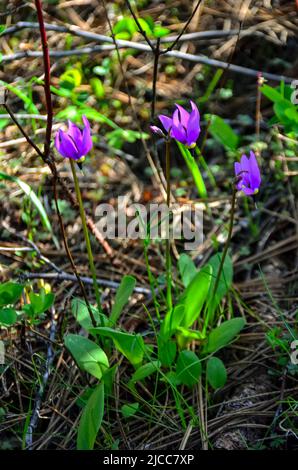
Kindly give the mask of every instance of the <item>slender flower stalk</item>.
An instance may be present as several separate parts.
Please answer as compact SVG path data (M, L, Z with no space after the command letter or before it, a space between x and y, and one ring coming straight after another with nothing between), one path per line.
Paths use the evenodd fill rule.
M85 239L90 268L92 276L94 289L98 310L98 312L101 312L101 308L99 288L98 286L95 267L94 262L91 245L86 220L85 212L83 204L81 192L77 175L74 160L70 159L70 163L74 182L75 190L79 206L79 209L82 222L84 237Z
M172 268L170 248L171 248L170 243L170 231L168 231L168 236L166 240L166 276L167 292L166 294L168 311L172 310L172 275L171 270ZM167 138L166 143L166 195L167 193L166 202L170 213L170 142Z

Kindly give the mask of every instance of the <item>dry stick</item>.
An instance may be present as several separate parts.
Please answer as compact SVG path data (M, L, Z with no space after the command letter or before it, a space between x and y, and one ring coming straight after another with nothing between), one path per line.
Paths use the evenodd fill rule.
M161 54L165 54L172 50L180 40L186 30L193 18L202 2L202 0L198 0L198 2L196 6L193 11L188 20L185 24L179 35L177 37L173 42L165 51L161 52Z
M118 45L113 30L112 25L109 18L108 13L106 6L105 0L102 0L102 4L105 11L106 18L108 23L112 38L115 47L120 68L129 102L130 107L132 111L140 133L141 137L142 144L145 151L146 156L150 166L155 177L160 186L161 193L166 197L166 184L164 176L160 168L158 170L152 158L148 147L145 140L142 136L142 131L139 125L136 112L133 105L127 81L123 67Z
M69 248L66 235L62 217L59 209L57 185L58 176L56 166L53 160L50 156L50 150L53 115L53 111L50 86L50 62L46 31L43 18L42 5L40 0L35 0L40 30L43 52L43 57L45 76L45 82L44 87L46 99L47 119L46 132L46 136L44 148L44 153L42 157L43 161L47 163L51 170L53 178L52 182L53 186L54 199L64 245L66 252L74 273L75 274L79 284L93 325L96 325L95 319L89 303L86 291L84 285L81 280Z
M152 92L151 113L151 122L153 122L155 115L156 94L156 87L158 75L158 69L160 54L160 38L158 38L154 52L154 60L153 75Z

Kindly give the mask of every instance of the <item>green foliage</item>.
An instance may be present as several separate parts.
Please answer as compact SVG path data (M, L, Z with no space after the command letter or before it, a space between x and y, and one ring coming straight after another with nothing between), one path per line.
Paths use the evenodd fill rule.
M40 315L45 312L53 305L55 297L53 293L46 293L45 289L41 288L39 293L36 295L33 291L29 293L30 304L26 304L23 309L28 316L32 319L34 319Z
M129 418L135 415L137 412L139 408L139 403L135 402L134 403L122 405L121 410L121 412L124 418Z
M136 382L141 381L158 371L161 365L160 361L154 361L143 365L136 370L133 374L130 381L130 384L134 384Z
M231 257L227 254L224 261L224 265L222 271L217 289L214 299L213 294L215 283L219 270L222 254L216 254L209 259L208 265L211 267L212 273L211 281L209 289L210 302L208 304L208 308L209 318L213 318L212 317L216 309L231 287L233 278L233 265Z
M290 86L286 86L283 82L279 87L274 88L269 86L270 85L265 84L260 88L263 95L273 102L273 107L275 114L275 118L271 119L271 124L276 124L278 123L284 126L285 132L288 133L294 132L296 135L298 132L298 113L297 106L291 102L291 98L293 94L293 90Z
M211 123L208 129L211 135L226 148L234 151L238 148L239 144L239 138L237 134L233 130L230 125L225 122L222 118L216 115L205 115L205 118Z
M107 337L113 340L115 346L118 350L120 352L136 367L140 366L142 362L144 354L145 348L144 342L142 337L138 334L131 334L116 330L107 327L91 328L90 333L104 337Z
M12 326L17 320L17 313L13 308L7 307L5 308L1 308L0 311L0 325L2 325L6 327Z
M9 281L2 284L0 284L0 307L11 305L15 304L20 298L22 294L24 287L24 285L20 284Z
M162 336L159 336L157 340L158 340L158 358L161 364L166 367L170 367L173 363L175 359L177 350L176 342L168 339L164 340Z
M0 179L12 182L17 183L20 188L24 193L31 201L37 210L40 216L42 224L43 224L44 228L48 230L51 235L56 246L56 248L60 248L57 240L53 233L52 227L49 220L45 210L40 200L36 194L29 185L18 178L14 176L8 175L0 171Z
M184 350L180 352L177 360L176 375L179 382L191 388L196 384L197 384L200 377L202 373L202 368L201 363L198 357L193 351Z
M133 18L129 17L124 17L115 24L113 28L113 32L116 38L124 40L129 40L140 30ZM156 38L165 36L169 34L170 30L166 28L159 25L155 25L153 19L150 17L146 17L145 19L141 18L138 18L139 25L149 38L154 37Z
M215 357L212 357L208 359L206 368L206 372L208 381L210 384L214 389L218 389L224 386L227 380L227 374L226 369L223 363L219 358Z
M178 262L178 266L181 278L185 288L186 287L187 287L196 274L197 270L193 261L186 253L184 253L180 255Z
M91 328L94 328L91 320L89 311L85 301L79 298L73 298L71 304L71 309L74 316L78 323L87 331ZM108 324L108 318L103 314L98 312L98 309L90 306L92 312L95 320L98 325L100 325L102 320L104 322L104 326Z
M95 389L89 399L84 409L80 420L77 437L77 450L92 450L103 418L104 410L104 386L101 382Z
M176 141L176 143L179 149L181 154L183 157L188 168L191 173L198 192L199 196L203 198L207 198L207 192L206 187L199 168L197 163L195 159L188 148L187 148L182 144L180 142Z
M80 369L87 372L98 379L101 379L104 371L109 367L108 359L105 353L97 344L90 340L86 338L79 335L72 334L68 334L64 339L65 345L73 357L77 364Z
M212 330L209 335L207 342L203 350L204 353L213 353L226 346L238 335L245 325L245 320L241 318L233 318L233 319L225 321L218 327Z
M179 299L179 304L184 305L184 313L183 318L180 325L187 328L191 326L198 318L201 312L203 306L205 302L209 291L212 278L212 273L213 269L210 263L208 265L202 268L194 277L184 292L180 300Z
M109 326L114 326L118 320L123 310L134 290L136 282L135 278L132 276L124 276L121 281L120 285L117 290L112 310L109 321Z

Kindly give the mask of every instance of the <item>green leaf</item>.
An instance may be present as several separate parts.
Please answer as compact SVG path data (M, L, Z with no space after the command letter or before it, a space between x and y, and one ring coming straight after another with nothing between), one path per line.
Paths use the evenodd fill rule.
M121 410L121 412L124 418L128 418L134 416L137 412L139 408L139 403L135 402L134 403L122 405Z
M135 288L136 280L133 276L124 276L121 281L120 285L117 290L114 303L111 314L109 322L111 326L114 326L118 320L121 314L123 309L127 303Z
M46 293L44 289L45 288L41 288L39 294L35 294L34 292L30 292L29 294L30 304L32 308L33 314L35 316L43 313L49 309L53 304L55 297L53 293Z
M109 366L108 358L105 353L97 344L90 340L86 338L79 335L72 334L68 334L64 339L65 345L73 357L77 364L80 369L89 373L98 379L101 379L103 373Z
M0 307L8 305L12 305L16 303L20 298L24 288L24 285L20 284L9 281L8 282L1 284L0 285Z
M190 283L191 281L197 273L197 270L195 265L191 257L184 253L180 255L178 262L178 266L181 278L184 285L186 288Z
M94 327L91 320L88 308L86 304L85 300L78 298L74 298L71 303L71 307L72 313L80 325L87 331ZM90 306L92 312L95 320L98 325L100 325L102 319L106 326L108 322L107 317L103 314L98 312L98 309Z
M141 364L143 359L145 348L144 342L142 337L138 334L132 334L126 333L106 327L99 327L90 329L90 333L98 335L112 339L114 343L116 348L131 362L131 364L137 367Z
M8 90L13 93L20 99L24 102L25 107L28 111L29 112L33 114L40 114L39 110L35 105L31 98L28 96L22 91L21 92L20 86L18 87L13 86L13 85L0 80L0 86L3 86Z
M167 28L159 26L156 26L154 29L153 33L155 38L160 38L165 36L169 34L170 32L171 31Z
M143 365L136 370L132 376L129 383L133 383L144 380L144 379L157 372L161 365L160 361L154 361Z
M95 389L89 399L82 413L79 425L77 439L77 450L92 450L103 418L104 410L104 384L100 383Z
M174 361L176 354L177 349L176 342L169 340L164 341L162 337L158 337L158 358L162 365L166 367L170 367Z
M35 207L39 213L44 228L48 230L51 235L57 249L59 249L59 244L56 238L53 233L52 227L49 220L45 210L41 202L36 194L28 184L22 181L18 178L14 176L8 175L0 171L0 179L6 180L12 182L17 183L22 191L29 197L32 203Z
M212 136L224 146L229 149L234 150L238 149L239 142L239 138L237 134L233 130L230 125L226 123L223 119L218 116L214 115L206 115L206 119L210 119L209 133L210 132Z
M179 326L182 321L184 314L184 305L176 305L172 310L167 313L161 325L160 334L160 336L164 342L168 340L176 331L178 326Z
M191 351L185 350L181 351L178 357L176 371L177 379L183 384L191 388L197 383L201 375L202 371L201 363L197 355Z
M233 276L233 266L231 257L227 254L225 258L224 264L215 296L213 297L214 286L219 269L221 260L222 254L217 254L209 259L208 265L212 267L212 277L210 286L209 291L209 295L210 301L208 307L209 315L211 319L217 307L221 301L225 296L229 290L232 284Z
M113 29L113 33L116 35L120 33L127 32L130 34L129 38L131 38L138 28L135 22L132 18L128 17L125 17L121 19L114 25Z
M17 320L17 313L14 309L10 308L2 308L4 309L0 309L0 325L6 326L7 327L13 325Z
M224 347L230 343L239 333L245 325L245 320L241 318L235 318L223 322L220 326L216 328L211 331L208 337L208 341L203 350L204 353L212 353Z
M193 324L195 320L197 320L201 312L203 306L205 302L209 291L212 278L212 267L209 263L201 269L195 276L190 283L178 303L184 305L184 315L180 325L187 328Z
M206 368L206 372L208 381L210 384L214 389L218 389L224 386L227 380L227 372L225 366L221 360L216 357L212 357L208 359Z
M181 154L183 157L188 168L191 173L198 192L199 196L203 198L207 198L207 192L206 188L201 172L195 159L191 153L188 148L187 148L182 144L180 142L176 141L176 142Z
M6 30L6 26L3 24L1 24L0 27L0 35Z
M94 77L90 79L90 83L93 91L96 97L101 100L102 99L104 98L105 94L105 90L104 86L102 82L99 78Z

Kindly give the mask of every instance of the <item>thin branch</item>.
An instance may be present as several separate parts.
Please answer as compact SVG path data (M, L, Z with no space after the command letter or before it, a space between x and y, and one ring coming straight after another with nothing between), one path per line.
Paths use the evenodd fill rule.
M133 9L130 4L129 0L125 0L126 5L130 12L138 28L140 33L144 38L146 42L153 52L155 51L155 48L153 44L149 38L148 37L146 33L143 29Z
M188 20L185 24L181 32L173 42L166 50L161 52L161 54L165 54L170 51L176 46L180 39L183 35L191 22L197 11L203 0L198 0L197 4L193 11Z

